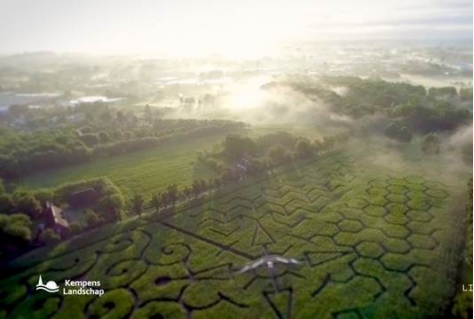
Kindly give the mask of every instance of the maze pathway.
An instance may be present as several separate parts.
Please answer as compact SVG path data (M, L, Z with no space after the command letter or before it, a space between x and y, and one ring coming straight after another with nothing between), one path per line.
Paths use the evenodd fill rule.
M2 287L8 287L0 293L0 317L18 318L26 314L30 317L66 318L77 312L88 318L224 318L280 318L419 318L435 314L451 294L453 279L450 271L457 261L451 257L457 248L451 237L456 233L454 217L448 213L454 187L405 172L375 172L373 167L355 166L356 159L343 153L299 167L191 208L166 215L158 215L127 230L96 241L85 242L80 248L31 262L29 267L1 281ZM100 280L107 294L100 298L56 295L34 292L38 273L50 280L79 279ZM252 260L271 253L299 259L300 264L296 266L276 264L271 272L265 267L236 275L240 267Z

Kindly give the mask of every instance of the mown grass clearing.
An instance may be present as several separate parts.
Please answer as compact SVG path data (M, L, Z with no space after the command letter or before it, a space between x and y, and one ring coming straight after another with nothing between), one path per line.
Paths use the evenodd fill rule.
M454 289L452 271L456 266L456 219L449 207L458 188L437 179L435 174L422 176L409 170L389 171L365 162L370 153L360 152L360 157L340 151L255 183L250 179L233 191L224 189L207 201L190 203L171 212L150 215L143 219L130 221L124 230L117 226L65 243L50 251L41 249L15 261L11 267L26 267L0 282L8 290L0 300L4 316L21 317L50 316L54 318L65 318L79 312L85 316L146 318L150 316L184 319L188 314L194 318L271 318L275 317L310 318L422 318L439 315ZM102 297L53 295L33 290L39 274L61 285L64 279L100 280L107 293ZM247 263L266 254L278 254L301 261L299 266L275 265L273 274L264 267L237 275L237 271Z

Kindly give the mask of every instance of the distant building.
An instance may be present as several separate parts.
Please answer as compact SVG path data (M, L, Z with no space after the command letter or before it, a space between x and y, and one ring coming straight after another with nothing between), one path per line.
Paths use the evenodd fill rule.
M70 207L74 209L82 208L91 206L96 204L98 199L99 199L99 195L93 188L90 188L75 192L70 195L68 200L69 204Z
M69 227L69 223L64 215L64 211L60 208L54 205L47 201L42 215L44 223L40 225L40 229L50 228L54 230L62 239L68 237L70 232Z

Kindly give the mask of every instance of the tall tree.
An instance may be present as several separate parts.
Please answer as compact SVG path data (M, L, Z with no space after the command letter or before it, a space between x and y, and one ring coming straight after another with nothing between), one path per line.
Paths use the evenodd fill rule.
M421 142L421 150L426 154L438 154L440 151L440 140L439 136L435 133L429 133L423 137L423 139Z
M312 153L312 149L309 141L306 139L301 138L301 139L298 140L295 145L295 150L300 158L305 158L311 155Z
M32 220L36 219L39 215L41 211L41 206L40 202L35 199L32 195L27 194L18 198L15 203L16 204L16 208L19 212L24 213L31 217Z
M201 184L198 180L194 180L196 181L193 181L192 187L192 191L195 197L196 198L197 198L201 191Z
M162 203L160 196L156 193L153 193L153 194L150 200L150 206L154 207L157 213L160 210Z
M169 200L168 193L165 191L160 193L160 198L163 205L165 209L168 207Z
M183 189L183 193L186 199L189 199L190 195L191 197L192 189L188 186L187 186Z
M167 189L168 197L171 202L173 206L174 207L178 197L178 192L177 185L173 184L171 185L169 185Z
M99 205L100 209L108 215L110 220L116 220L121 218L121 212L123 208L125 203L123 197L120 192L109 196L106 196L100 200Z
M132 202L132 209L134 213L141 217L142 212L143 210L143 206L144 200L141 194L136 194L133 199Z
M93 211L89 209L85 211L84 217L86 224L89 228L93 228L97 226L101 223L101 220L99 216Z
M0 238L4 244L11 243L16 244L14 243L22 244L30 242L32 238L31 227L32 224L29 216L22 214L18 214L8 215L0 214Z

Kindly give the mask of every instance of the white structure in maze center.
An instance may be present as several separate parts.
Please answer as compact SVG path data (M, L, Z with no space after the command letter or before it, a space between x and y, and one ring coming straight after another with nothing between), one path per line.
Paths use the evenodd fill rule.
M259 266L266 265L268 269L273 269L274 265L274 263L293 264L299 264L300 262L294 258L286 258L281 256L275 255L267 255L269 256L264 256L246 265L240 270L238 272L239 274L245 272L249 270L258 268Z

